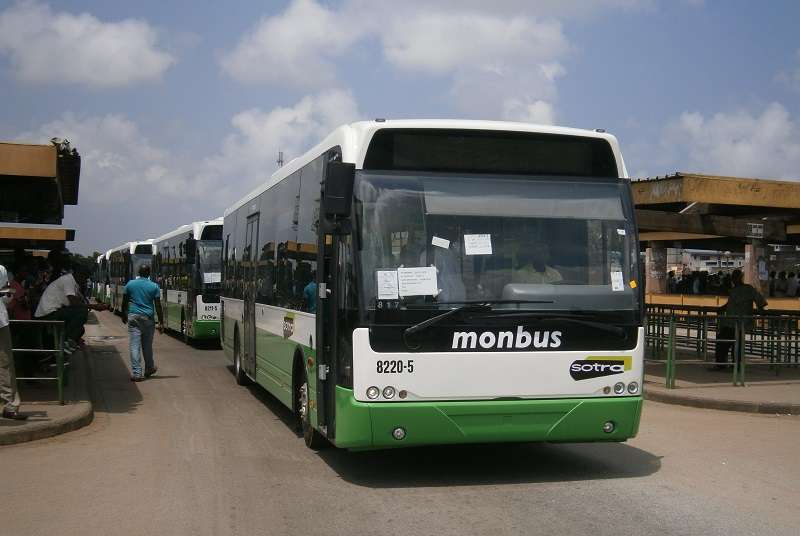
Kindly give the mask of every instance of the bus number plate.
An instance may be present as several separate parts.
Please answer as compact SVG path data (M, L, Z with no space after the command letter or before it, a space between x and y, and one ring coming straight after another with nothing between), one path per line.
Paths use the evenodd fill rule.
M380 374L405 373L414 373L414 360L378 360L376 363L376 372Z

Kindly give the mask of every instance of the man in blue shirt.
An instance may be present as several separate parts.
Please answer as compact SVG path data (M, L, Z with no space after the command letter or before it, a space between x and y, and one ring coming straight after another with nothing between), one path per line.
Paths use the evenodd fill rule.
M122 308L122 321L128 325L130 344L130 354L132 374L131 380L137 382L156 373L157 369L154 362L152 346L155 327L154 314L158 315L158 330L163 333L163 317L160 299L160 289L158 285L150 280L150 265L142 265L139 270L137 278L128 282L125 287ZM144 356L145 366L143 374L141 365L140 354Z

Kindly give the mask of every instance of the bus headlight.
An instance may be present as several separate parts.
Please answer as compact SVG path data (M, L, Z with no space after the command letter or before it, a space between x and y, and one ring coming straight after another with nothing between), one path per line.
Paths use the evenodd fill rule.
M638 393L639 387L638 383L634 381L629 383L627 389L629 394L634 394Z
M372 386L368 388L366 392L367 398L372 399L372 400L377 399L380 394L380 392L379 388L375 386Z
M625 384L622 382L617 382L614 386L614 393L618 395L624 394L625 392Z
M383 389L383 397L387 399L391 399L395 397L396 391L395 387L390 386L388 386Z

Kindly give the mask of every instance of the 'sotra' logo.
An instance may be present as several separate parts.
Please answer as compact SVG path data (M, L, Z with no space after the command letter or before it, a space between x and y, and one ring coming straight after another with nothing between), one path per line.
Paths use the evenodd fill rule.
M452 349L459 350L475 349L479 347L483 349L504 349L523 350L531 348L557 348L561 346L562 331L536 331L532 333L525 330L523 326L518 326L516 332L510 331L501 331L496 333L492 331L485 331L479 334L473 331L458 331L453 333Z
M570 366L570 375L576 381L619 374L631 369L632 365L632 358L629 356L590 356L582 360L574 361Z
M286 339L290 338L294 332L294 315L286 315L283 320L283 337Z

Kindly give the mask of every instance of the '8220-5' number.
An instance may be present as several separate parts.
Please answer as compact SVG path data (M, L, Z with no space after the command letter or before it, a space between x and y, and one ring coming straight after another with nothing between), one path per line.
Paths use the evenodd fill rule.
M414 360L378 360L376 363L376 372L380 374L401 373L414 373Z

